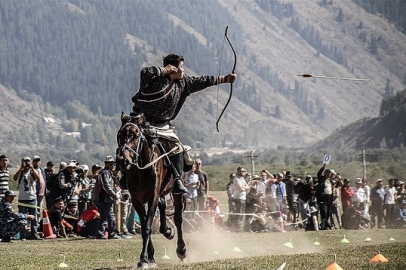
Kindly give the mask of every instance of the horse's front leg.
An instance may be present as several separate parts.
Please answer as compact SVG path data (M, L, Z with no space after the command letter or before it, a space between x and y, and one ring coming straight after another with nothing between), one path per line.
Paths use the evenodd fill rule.
M177 243L177 247L176 251L177 255L182 261L186 258L186 254L187 252L185 243L183 239L182 223L183 221L182 213L184 205L184 199L182 194L173 194L175 210L174 215L174 220L177 230L178 238Z
M165 198L161 197L160 197L158 205L159 210L160 214L160 225L159 232L163 235L168 239L170 240L174 238L174 231L171 227L167 226L166 213L166 205Z
M153 216L154 215L150 216L149 212L149 206L147 211L146 206L146 204L136 204L133 202L134 207L139 216L141 225L141 235L143 240L143 244L142 249L140 256L140 260L137 265L137 268L145 269L149 268L149 264L150 260L149 257L151 256L149 253L151 249L153 253L153 249L151 241L151 227Z

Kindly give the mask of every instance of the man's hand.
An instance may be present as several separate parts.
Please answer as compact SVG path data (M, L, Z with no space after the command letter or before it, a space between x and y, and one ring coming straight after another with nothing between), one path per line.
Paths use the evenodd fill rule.
M28 218L26 218L30 221L32 221L36 218L35 217L34 215L28 215Z
M225 76L225 81L228 83L234 83L237 77L238 76L234 73L232 73Z
M170 65L168 65L165 67L167 71L167 74L175 73L178 72L178 68L174 66L169 64Z

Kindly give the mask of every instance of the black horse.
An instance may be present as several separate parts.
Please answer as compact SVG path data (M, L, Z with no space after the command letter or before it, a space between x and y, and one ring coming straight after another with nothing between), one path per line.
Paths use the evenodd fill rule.
M167 239L173 239L175 234L171 227L167 226L165 213L166 207L164 196L172 190L174 180L172 174L169 157L171 151L167 152L161 139L155 136L153 131L145 125L142 116L135 117L122 115L122 125L117 134L118 150L118 160L122 169L125 169L128 188L130 192L133 206L138 214L141 222L141 227L143 243L143 247L137 267L144 268L155 267L154 249L151 237L151 227L157 207L159 208L160 216L160 225L159 232L164 235ZM177 230L178 239L176 252L178 257L182 260L186 258L186 248L182 232L182 212L184 205L184 200L182 194L173 194L174 212L174 219Z

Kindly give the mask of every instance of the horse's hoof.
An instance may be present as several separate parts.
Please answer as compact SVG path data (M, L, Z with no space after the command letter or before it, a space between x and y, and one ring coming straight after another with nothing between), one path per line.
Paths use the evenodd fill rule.
M140 262L137 264L137 268L140 269L148 269L149 268L149 264L145 262Z
M176 253L179 259L183 261L186 257L187 253L185 246L184 248L178 248L176 249Z
M165 232L164 235L168 240L172 240L174 238L175 232L173 229L169 227Z

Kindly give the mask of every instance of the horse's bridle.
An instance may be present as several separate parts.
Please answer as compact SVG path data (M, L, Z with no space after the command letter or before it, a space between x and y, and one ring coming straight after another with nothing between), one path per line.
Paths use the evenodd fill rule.
M159 156L144 166L140 168L139 162L139 158L140 154L139 154L142 149L143 142L147 140L144 134L144 129L136 124L131 122L129 122L124 125L120 130L120 131L127 127L128 126L134 126L139 130L140 134L137 139L136 145L137 144L135 151L132 147L129 146L129 142L131 138L129 129L127 129L127 132L124 145L120 147L119 148L119 159L123 159L125 158L121 155L122 151L126 150L134 154L131 158L131 161L129 161L129 165L132 165L138 167L136 168L141 170L149 168L161 159L169 155L178 150L178 146L176 146L169 151Z
M126 129L127 135L126 133L125 141L123 146L119 147L119 158L124 160L124 156L120 154L125 150L126 150L132 153L130 164L134 165L138 168L140 168L138 164L139 154L142 148L143 142L146 139L144 135L143 129L137 125L131 122L129 122L124 125L120 130ZM131 139L129 126L133 126L137 129L138 129L140 134L137 139L136 145L136 149L135 150L131 147L129 145Z

